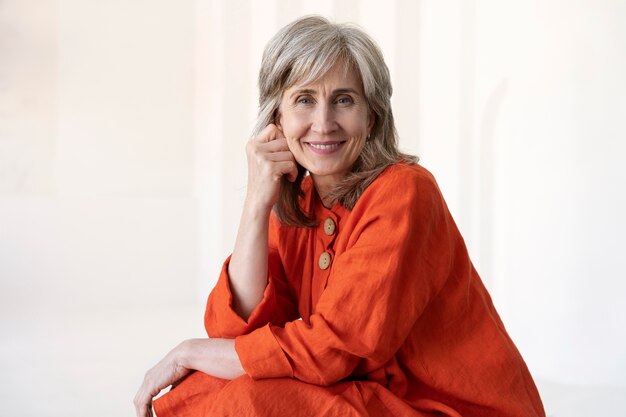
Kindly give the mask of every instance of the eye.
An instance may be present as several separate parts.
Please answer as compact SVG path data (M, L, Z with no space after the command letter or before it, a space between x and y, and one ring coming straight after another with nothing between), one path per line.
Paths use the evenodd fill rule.
M348 96L341 96L337 98L336 103L342 105L349 105L353 103L353 101L352 97Z
M296 103L301 104L311 104L313 101L310 96L301 96L297 98Z

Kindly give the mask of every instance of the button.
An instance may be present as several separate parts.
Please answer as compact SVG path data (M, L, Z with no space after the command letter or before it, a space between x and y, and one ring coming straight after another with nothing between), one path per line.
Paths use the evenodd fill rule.
M324 223L324 229L325 233L329 236L333 235L336 229L336 227L335 223L332 218L327 218Z
M320 256L318 262L318 266L323 270L325 270L330 266L331 262L331 255L327 252L323 252Z

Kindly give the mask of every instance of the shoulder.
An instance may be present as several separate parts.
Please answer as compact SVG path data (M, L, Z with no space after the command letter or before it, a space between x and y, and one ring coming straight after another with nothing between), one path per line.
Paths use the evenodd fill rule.
M362 194L351 212L350 218L354 223L355 236L359 237L365 232L378 234L378 239L383 239L391 234L397 238L420 235L424 236L434 231L436 227L447 224L451 218L443 197L432 174L426 169L419 165L394 164L383 171ZM440 229L436 232L443 236L449 233L451 229Z
M382 172L378 179L382 181L403 183L408 184L423 184L425 183L436 184L434 176L424 167L418 164L397 163L390 166Z
M441 200L441 194L434 176L428 170L420 165L416 164L397 163L390 166L381 173L364 192L357 204L378 202L386 205L407 204L415 204L420 201L426 201Z

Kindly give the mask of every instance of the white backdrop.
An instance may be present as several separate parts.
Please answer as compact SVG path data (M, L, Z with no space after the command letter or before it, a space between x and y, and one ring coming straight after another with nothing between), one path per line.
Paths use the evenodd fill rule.
M256 112L256 76L263 46L277 29L300 15L312 13L359 24L379 42L390 68L395 91L393 103L403 150L417 154L436 177L508 329L538 380L549 415L626 415L616 400L626 395L626 285L621 264L625 235L626 135L626 1L550 1L437 0L376 2L372 0L310 1L183 1L7 0L0 3L0 369L0 414L17 416L132 415L130 402L144 370L182 338L202 335L202 306L223 260L232 248L246 184L245 146Z

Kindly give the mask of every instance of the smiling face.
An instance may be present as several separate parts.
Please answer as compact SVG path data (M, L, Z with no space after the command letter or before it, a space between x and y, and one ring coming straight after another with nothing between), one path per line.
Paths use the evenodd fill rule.
M275 122L282 130L287 140L289 148L298 163L309 171L320 196L334 187L348 172L362 151L366 139L373 125L374 119L366 101L360 77L353 69L346 70L342 62L337 62L320 81L306 85L296 85L284 91Z

